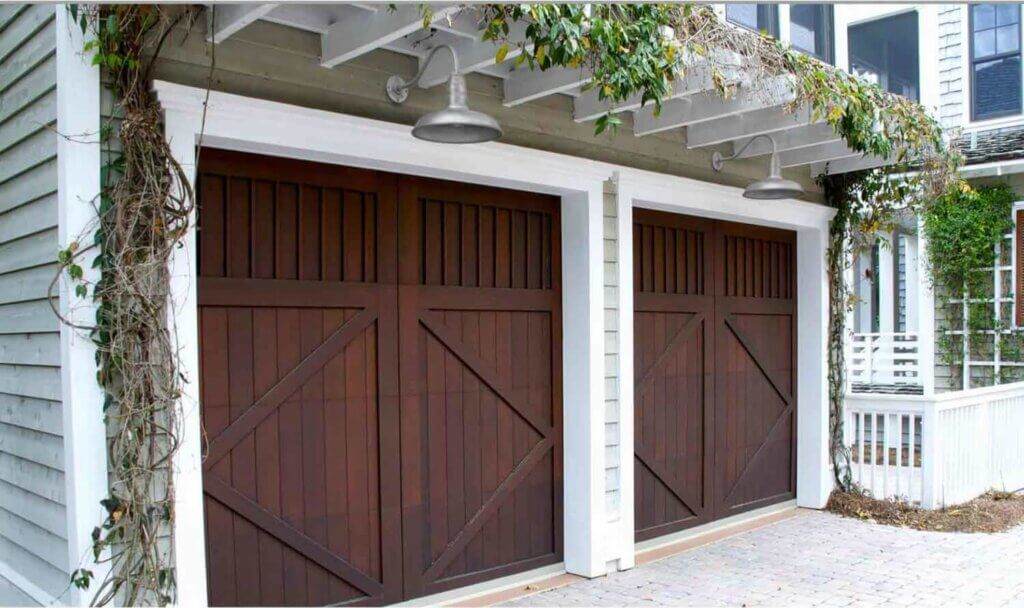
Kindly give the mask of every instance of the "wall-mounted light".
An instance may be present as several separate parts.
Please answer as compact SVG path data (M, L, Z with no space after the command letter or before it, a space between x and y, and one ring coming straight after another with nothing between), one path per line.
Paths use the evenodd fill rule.
M761 134L751 138L736 153L724 158L719 152L715 152L712 158L712 167L715 172L720 172L724 163L738 157L756 140L760 138L767 138L771 143L772 149L769 164L769 173L766 178L752 183L743 191L743 197L762 200L792 198L804 194L804 189L799 183L782 177L781 172L781 165L779 160L775 141L770 135Z
M389 77L386 86L387 96L395 103L402 103L407 99L409 89L416 84L437 52L442 49L446 49L452 54L453 70L448 79L449 101L445 109L422 116L415 124L412 131L413 136L424 140L441 143L477 143L495 140L502 135L502 129L496 120L489 115L469 109L466 102L467 94L465 79L459 72L458 58L454 49L448 45L438 45L432 49L423 62L417 75L409 82L396 75Z

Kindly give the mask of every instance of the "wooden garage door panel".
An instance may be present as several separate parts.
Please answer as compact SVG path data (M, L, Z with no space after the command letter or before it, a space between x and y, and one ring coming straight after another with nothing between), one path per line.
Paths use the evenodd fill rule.
M380 504L378 490L376 327L361 320L367 311L355 309L204 307L201 313L203 337L203 419L210 443L204 480L209 516L211 594L211 603L276 604L334 603L380 594L382 582Z
M792 496L795 491L794 393L795 363L795 240L790 232L644 210L634 210L634 372L636 539L651 538Z
M711 322L701 313L642 312L635 315L634 336L649 347L637 352L635 364L637 370L635 451L638 468L634 490L640 508L637 514L637 531L652 531L673 524L689 524L691 519L703 517L708 504L703 491L705 468L702 437L704 433L705 335Z
M796 307L795 295L796 241L794 232L719 221L715 231L715 281L717 329L715 432L715 489L716 517L721 517L795 497L795 443Z
M400 335L411 337L401 355L403 449L410 454L422 454L423 464L402 469L404 530L407 547L405 566L406 595L433 593L557 561L561 554L561 485L560 330L557 199L421 179L403 179L400 185Z
M231 152L203 150L199 184L200 314L203 417L209 440L204 476L210 563L210 601L215 604L390 603L556 562L561 558L561 334L558 199L551 197Z

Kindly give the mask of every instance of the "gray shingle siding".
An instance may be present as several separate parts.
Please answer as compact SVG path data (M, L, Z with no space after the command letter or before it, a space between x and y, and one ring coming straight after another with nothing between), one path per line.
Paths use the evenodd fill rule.
M56 95L56 28L54 4L0 5L0 563L51 596L60 596L68 586L70 567L68 555L61 398L59 324L46 297L56 269L55 257L58 246L57 176ZM32 598L9 579L0 580L0 601L24 602Z
M939 117L944 127L953 128L961 126L966 98L965 90L968 85L962 62L965 51L962 27L962 7L958 5L943 5L938 8L940 95Z
M618 368L619 364L618 303L618 256L617 200L615 183L606 182L603 203L604 238L603 245L605 344L605 488L606 514L609 521L616 521L620 518L621 494L621 482L620 453L621 437Z

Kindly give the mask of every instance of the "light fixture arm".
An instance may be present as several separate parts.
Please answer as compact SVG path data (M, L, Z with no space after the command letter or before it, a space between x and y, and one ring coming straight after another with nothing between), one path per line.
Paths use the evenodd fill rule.
M742 155L753 142L761 138L767 138L771 143L771 162L774 175L774 168L777 163L777 146L774 138L766 134L759 134L747 140L747 141L740 149L729 156L723 157L720 153L716 152L713 156L712 161L712 166L715 172L720 172L724 162L733 160Z
M436 54L443 49L447 49L450 53L452 57L452 76L459 74L459 63L458 56L454 48L447 44L441 44L432 48L423 61L418 72L412 79L407 81L398 76L393 76L388 79L386 88L388 96L394 103L403 103L407 98L409 89L418 83Z

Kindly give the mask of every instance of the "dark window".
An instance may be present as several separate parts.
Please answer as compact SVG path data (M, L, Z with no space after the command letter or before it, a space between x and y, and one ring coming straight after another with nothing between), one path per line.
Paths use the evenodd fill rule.
M1021 73L1021 41L1020 20L1021 12L1019 4L976 4L970 6L972 109L972 119L980 120L1021 113L1022 90Z
M778 36L778 13L776 5L759 3L732 3L726 5L726 17L728 21L754 31L767 33L772 36Z
M790 7L790 42L793 47L808 54L812 55L828 63L833 63L833 13L831 5L823 4L797 4Z
M919 96L918 16L916 10L850 27L848 31L848 42L851 73L880 85L883 89L917 101Z

